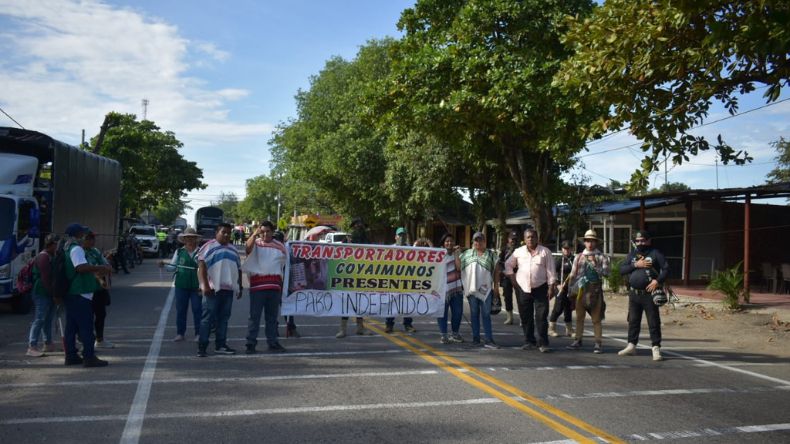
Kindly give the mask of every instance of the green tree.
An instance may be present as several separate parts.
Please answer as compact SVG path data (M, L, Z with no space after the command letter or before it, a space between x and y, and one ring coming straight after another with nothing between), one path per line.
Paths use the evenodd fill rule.
M296 97L298 118L279 126L271 142L275 169L286 172L290 180L304 188L313 189L321 202L329 202L333 211L346 215L365 215L368 220L385 219L391 214L391 207L384 188L386 162L384 152L387 134L370 123L367 117L368 111L362 104L361 98L367 94L371 83L385 76L389 66L387 49L391 41L371 41L361 48L355 60L350 62L338 57L330 59L320 73L312 78L309 91L299 91Z
M217 200L211 200L211 205L222 209L224 213L224 219L239 222L239 212L238 214L239 200L235 193L231 192L227 193L221 190Z
M275 220L277 213L277 204L278 192L280 188L278 181L270 176L263 175L246 180L246 197L239 203L238 212L242 219L250 221Z
M390 112L390 124L411 128L432 136L466 154L456 157L463 174L470 176L476 173L501 177L500 170L490 165L503 165L534 219L536 227L543 237L551 235L553 222L552 208L558 193L559 175L573 163L572 156L584 147L585 135L577 130L594 113L570 107L574 100L552 84L553 76L570 53L559 41L565 30L561 19L566 15L584 15L592 9L591 2L586 0L551 2L539 0L509 1L472 1L420 0L414 7L403 11L398 27L406 33L396 46L389 91L382 99L382 107Z
M108 126L103 141L97 152L102 155L119 161L122 168L121 207L123 215L137 214L146 209L153 209L161 204L166 205L182 199L186 196L186 191L206 188L202 180L202 170L193 162L185 160L178 150L183 146L172 131L163 131L150 120L137 121L134 115L111 112L106 117L105 122ZM91 145L95 148L98 138L91 138Z
M666 156L678 165L712 146L705 138L691 135L688 131L705 120L714 101L719 102L732 114L738 113L738 95L754 91L758 85L766 85L764 96L768 103L775 101L790 75L790 39L787 31L790 18L790 4L785 0L697 0L693 1L645 0L607 0L590 18L569 17L571 28L564 40L575 52L556 76L556 83L577 96L572 106L578 109L604 105L609 112L601 115L588 130L591 137L626 129L640 140L646 156L630 180L633 189L647 189L649 175ZM719 137L713 145L723 163L742 164L751 160L747 152L736 150Z
M652 194L674 192L678 192L687 191L691 189L689 186L684 183L678 182L669 182L661 185L660 187L654 188L648 191L648 194Z
M185 210L189 208L185 201L179 199L171 201L165 201L161 202L152 210L155 217L164 225L172 225L175 221L175 219L184 214Z
M767 176L767 183L771 183L790 182L790 142L782 137L780 139L771 143L771 144L777 152L777 156L775 159L777 165Z

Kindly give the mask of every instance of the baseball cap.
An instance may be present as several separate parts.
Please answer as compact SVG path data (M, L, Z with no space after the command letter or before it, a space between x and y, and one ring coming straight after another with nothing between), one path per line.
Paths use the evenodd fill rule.
M86 232L89 231L89 228L85 226L78 223L73 223L68 225L65 230L65 234L71 237L74 237Z
M642 238L645 239L651 239L651 236L649 232L645 230L641 230L637 231L634 237L634 239Z
M401 227L398 227L396 230L396 235L406 234L406 232L405 228Z
M472 239L475 240L481 239L485 239L485 235L481 232L478 231L473 234Z

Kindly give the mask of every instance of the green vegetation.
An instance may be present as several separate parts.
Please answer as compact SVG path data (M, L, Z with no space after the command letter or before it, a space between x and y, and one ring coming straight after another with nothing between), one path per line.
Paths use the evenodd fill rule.
M743 263L740 262L733 267L715 273L707 288L721 293L724 297L723 303L726 308L731 309L738 309L740 306L740 299L742 295L745 302L749 303L749 293L744 293L743 284L744 275L741 269Z

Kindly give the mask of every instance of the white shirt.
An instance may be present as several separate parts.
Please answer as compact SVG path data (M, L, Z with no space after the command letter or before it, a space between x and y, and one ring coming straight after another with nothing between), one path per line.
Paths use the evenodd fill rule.
M551 251L542 245L538 245L533 256L526 246L519 247L508 259L505 264L505 272L508 277L514 274L514 270L517 266L516 279L517 283L525 293L530 293L533 288L537 288L546 283L553 285L556 281L556 270L554 260Z

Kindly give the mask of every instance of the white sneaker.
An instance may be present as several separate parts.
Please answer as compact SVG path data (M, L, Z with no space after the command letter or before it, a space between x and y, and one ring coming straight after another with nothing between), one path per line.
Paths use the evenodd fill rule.
M177 334L173 340L175 342L181 342L185 340L184 336L179 334L178 336Z
M104 341L96 341L94 346L95 348L110 349L115 348L115 345L111 342L107 340L102 340Z
M628 356L635 355L636 349L636 345L631 343L628 343L626 347L618 352L619 357L620 356Z
M34 347L29 347L26 353L27 356L32 357L41 357L46 356L44 355L46 354Z
M663 360L663 356L661 355L660 346L653 346L652 349L652 357L653 361L661 361Z

